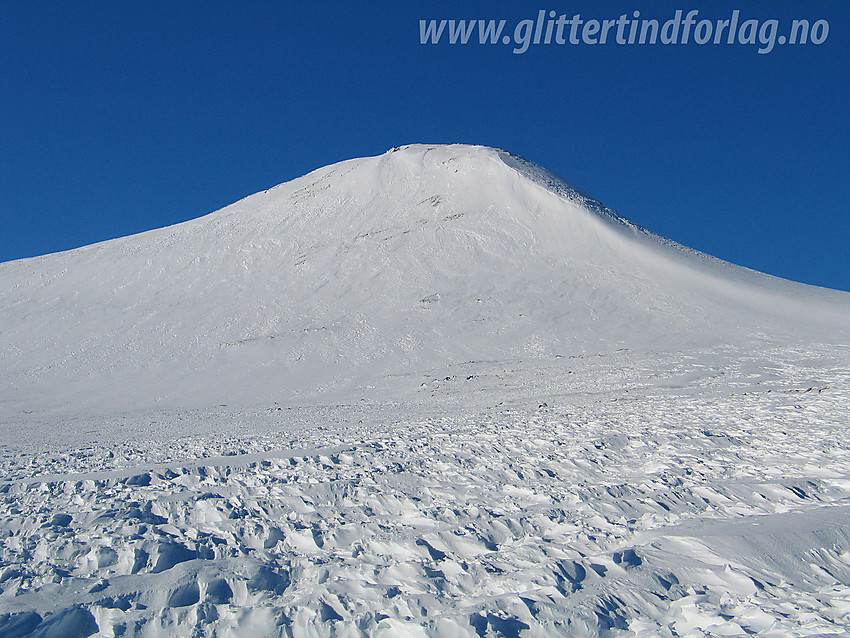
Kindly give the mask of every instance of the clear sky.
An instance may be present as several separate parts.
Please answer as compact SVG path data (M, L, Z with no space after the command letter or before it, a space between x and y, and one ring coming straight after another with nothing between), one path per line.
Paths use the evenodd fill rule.
M565 177L635 222L692 247L774 275L850 291L850 2L648 2L644 0L547 2L224 2L47 2L5 0L0 9L0 261L63 250L200 216L245 196L328 164L414 142L488 144L518 153ZM699 19L720 20L740 8L741 19L779 20L778 34L786 33L793 18L829 21L828 38L820 45L777 46L768 54L756 53L760 45L531 45L524 54L513 54L514 45L420 45L419 19L506 19L506 34L522 19L535 19L539 9L600 20L634 13L664 23L679 10L699 9Z

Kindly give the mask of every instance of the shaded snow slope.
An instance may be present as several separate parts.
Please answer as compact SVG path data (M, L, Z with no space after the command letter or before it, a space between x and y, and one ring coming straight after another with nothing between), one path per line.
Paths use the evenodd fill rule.
M351 160L328 166L193 221L58 254L0 264L0 415L32 410L82 411L160 406L197 406L274 399L355 398L396 375L455 363L608 353L619 349L672 351L696 345L761 342L775 337L822 341L848 334L850 295L774 279L685 249L631 224L566 182L522 158L487 147L411 145L375 157Z

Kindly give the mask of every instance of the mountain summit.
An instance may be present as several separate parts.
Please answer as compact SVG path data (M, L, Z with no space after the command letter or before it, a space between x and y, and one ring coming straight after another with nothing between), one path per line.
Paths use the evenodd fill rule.
M816 341L850 332L850 295L759 274L683 247L632 224L564 180L518 156L488 147L460 145L409 145L378 156L340 162L242 200L197 220L56 254L0 264L0 363L2 367L0 417L27 411L192 406L311 397L358 397L387 380L464 362L537 359L611 353L619 350L676 351L752 341L768 344L775 338Z

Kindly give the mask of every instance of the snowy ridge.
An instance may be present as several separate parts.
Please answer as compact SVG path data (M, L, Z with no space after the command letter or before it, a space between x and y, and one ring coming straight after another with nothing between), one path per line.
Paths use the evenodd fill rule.
M520 157L488 147L415 145L328 166L190 222L52 255L0 265L0 636L206 636L497 636L844 636L850 623L850 445L845 418L850 396L850 295L777 279L681 247L633 224L567 182Z
M775 277L765 277L760 273L726 262L708 254L698 251L658 234L627 219L572 183L544 168L518 155L498 149L499 156L505 164L513 168L543 188L552 192L580 208L594 214L600 218L629 231L635 237L652 240L672 248L676 251L705 262L710 262L714 267L725 271L727 275L742 277L750 276L759 285L780 288L784 286L787 292L800 294L802 289L790 291L787 281L780 284Z
M593 213L605 219L609 219L620 225L645 232L649 232L643 228L634 224L577 187L554 173L518 155L498 149L499 156L504 163L513 168L534 182L562 197L578 207Z

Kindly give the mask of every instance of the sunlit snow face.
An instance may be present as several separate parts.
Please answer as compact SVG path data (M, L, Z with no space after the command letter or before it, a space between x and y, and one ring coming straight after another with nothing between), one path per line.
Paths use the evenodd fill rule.
M9 400L0 405L7 415L50 408L67 414L95 409L204 406L261 400L285 388L286 396L352 398L384 379L463 361L557 356L589 351L610 352L619 349L674 351L695 345L728 344L787 338L834 338L847 332L847 296L776 280L696 253L633 225L563 180L519 157L487 147L411 145L377 157L345 161L245 199L198 220L59 254L0 265L0 283L9 302L0 309L5 330L0 335Z

